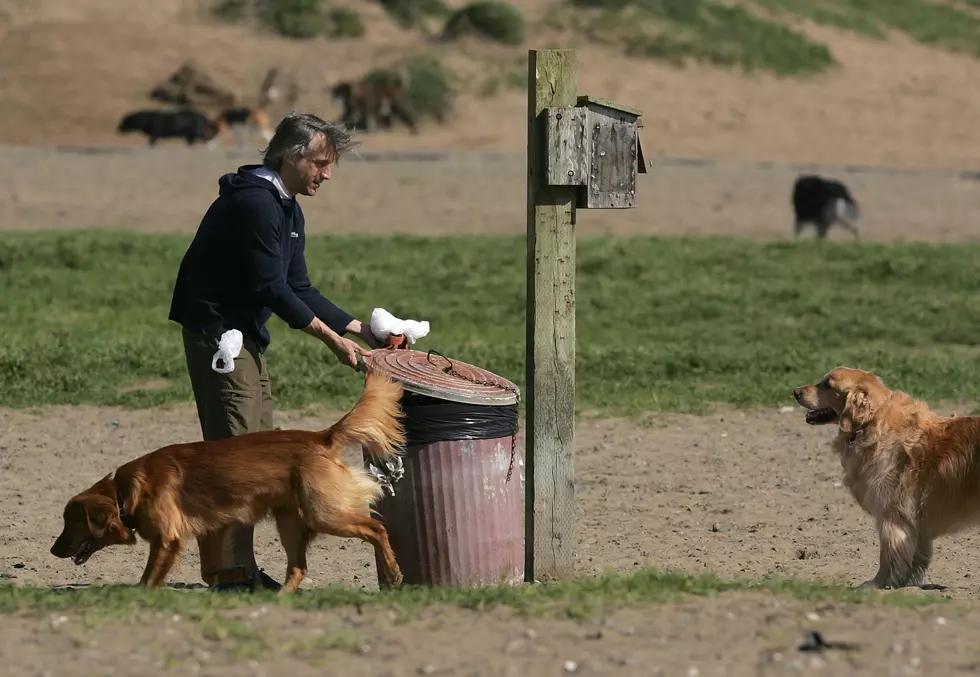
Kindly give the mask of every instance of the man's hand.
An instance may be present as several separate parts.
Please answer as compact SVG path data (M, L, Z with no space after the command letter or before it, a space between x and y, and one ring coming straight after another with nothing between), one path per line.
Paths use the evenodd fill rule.
M314 317L311 323L302 330L319 338L338 358L340 362L356 370L358 366L358 355L370 355L370 351L364 348L354 341L343 337L332 330L318 318Z
M355 319L350 322L346 328L348 332L355 334L362 338L372 349L376 349L384 347L385 343L377 338L373 333L369 324L362 323L360 320Z
M335 338L329 339L324 341L330 349L338 358L340 362L357 370L358 365L358 355L369 355L372 353L354 341L340 336L334 333Z

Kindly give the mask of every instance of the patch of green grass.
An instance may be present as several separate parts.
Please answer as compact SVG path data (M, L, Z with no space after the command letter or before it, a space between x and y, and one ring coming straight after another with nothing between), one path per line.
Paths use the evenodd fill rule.
M280 605L306 611L318 611L340 607L377 605L394 610L405 620L412 618L423 608L439 605L453 605L475 611L506 606L525 616L569 616L579 618L591 617L609 610L648 604L666 603L730 592L765 592L802 600L881 604L907 608L950 603L947 599L936 596L913 595L899 591L882 592L826 584L785 580L747 581L725 581L710 575L697 575L646 568L629 574L614 573L545 584L460 589L416 587L372 592L336 586L304 591L292 596L278 597L272 592L210 594L180 592L170 589L150 591L138 587L102 586L77 590L0 586L0 613L93 610L108 618L132 618L134 613L149 611L181 612L193 620L202 621L207 632L220 639L247 630L216 615L221 611L254 605Z
M312 38L321 34L326 30L328 23L325 16L322 0L275 0L264 4L260 11L265 22L283 36L300 39Z
M765 70L781 75L805 75L825 71L836 63L827 47L780 23L757 16L742 6L707 0L569 0L574 6L603 10L600 16L586 19L585 31L593 40L624 45L627 54L665 60L680 65L687 59L704 61L721 66L741 68L745 71Z
M241 21L246 15L248 11L248 0L217 0L214 5L212 10L214 14L225 21L234 22Z
M363 78L366 83L405 86L406 95L411 108L419 118L429 117L440 123L444 122L451 113L455 100L455 76L434 54L417 54L407 61L404 66L407 78L407 85L398 71L387 68L377 68L367 73Z
M778 17L782 16L793 15L812 20L816 23L846 30L879 39L884 39L885 35L877 15L880 9L879 4L859 1L853 2L846 0L753 0L754 4L772 12Z
M604 415L672 411L704 413L716 402L743 407L793 405L792 388L815 381L841 363L878 372L889 384L928 400L976 400L980 373L980 244L837 244L812 240L766 244L730 238L579 237L577 253L577 407ZM0 245L0 321L5 331L0 347L0 405L23 406L53 403L149 405L192 401L177 325L167 320L173 280L190 235L158 235L105 231L4 233ZM335 302L365 321L377 305L402 318L430 320L431 332L414 346L487 368L524 386L525 248L524 237L311 236L306 250L313 283ZM272 317L269 361L278 408L317 406L346 410L359 394L363 381L318 342ZM398 268L414 272L395 281L389 271Z
M212 7L214 14L223 20L234 23L255 20L285 37L304 39L312 38L324 32L327 24L321 0L217 0Z
M526 34L526 23L523 15L519 9L505 2L498 0L478 0L456 10L450 14L446 22L443 35L448 39L457 38L463 35L474 34L503 44L518 45L523 44Z
M887 30L902 31L918 42L980 57L980 16L951 4L925 0L757 0L733 3L720 0L568 0L573 6L590 9L594 12L577 22L581 30L593 40L624 47L628 54L665 60L679 65L690 59L751 71L763 70L786 76L804 76L829 70L837 63L829 47L787 25L789 19L801 17L815 22L883 40ZM967 0L971 6L978 6L977 0Z
M359 13L346 7L335 7L328 12L325 33L328 37L335 38L353 38L362 37L365 33L365 27L362 19Z
M236 23L248 20L264 25L283 36L299 39L309 39L321 35L331 38L356 38L364 35L365 28L359 13L346 7L327 8L323 0L216 0L212 11L223 20Z
M455 76L436 56L422 54L411 59L407 64L408 78L406 94L411 105L416 114L421 117L431 117L441 124L445 122L451 113L455 103Z
M396 24L405 29L417 27L427 19L431 17L442 17L449 13L449 9L442 0L377 0Z
M885 37L882 28L900 30L920 42L980 57L980 18L963 11L950 4L944 4L930 0L889 0L883 3L872 0L752 0L757 4L771 10L799 15L820 23L876 37ZM969 5L980 7L978 0L965 0Z

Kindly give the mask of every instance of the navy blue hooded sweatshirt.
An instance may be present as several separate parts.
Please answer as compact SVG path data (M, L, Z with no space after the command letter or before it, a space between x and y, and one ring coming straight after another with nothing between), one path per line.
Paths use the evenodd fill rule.
M239 329L245 337L253 339L264 353L271 339L265 324L273 312L294 329L304 328L316 316L338 334L344 335L347 326L354 318L324 297L310 282L305 259L305 220L301 207L295 199L283 198L272 182L251 173L258 165L247 165L218 179L219 195L207 211L180 265L173 294L169 318L191 331L214 338L231 329Z

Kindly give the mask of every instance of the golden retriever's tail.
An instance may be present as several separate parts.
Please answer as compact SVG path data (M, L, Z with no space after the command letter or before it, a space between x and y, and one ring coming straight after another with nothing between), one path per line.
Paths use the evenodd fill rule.
M403 392L402 385L385 374L374 372L368 372L363 394L347 414L325 431L325 440L328 446L338 450L350 444L358 443L382 460L391 460L400 454L405 441L404 427L401 422L403 414L400 403Z

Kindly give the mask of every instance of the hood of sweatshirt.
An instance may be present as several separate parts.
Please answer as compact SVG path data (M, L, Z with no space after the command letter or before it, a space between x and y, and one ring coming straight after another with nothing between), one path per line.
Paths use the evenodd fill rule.
M275 185L270 181L262 177L255 175L252 171L263 166L256 164L240 166L236 172L226 173L218 179L219 195L224 196L245 189L261 189L269 191L280 200L285 200Z

